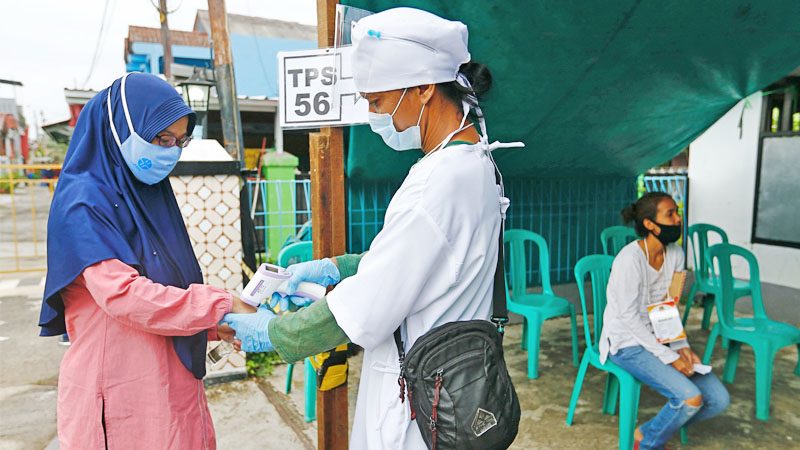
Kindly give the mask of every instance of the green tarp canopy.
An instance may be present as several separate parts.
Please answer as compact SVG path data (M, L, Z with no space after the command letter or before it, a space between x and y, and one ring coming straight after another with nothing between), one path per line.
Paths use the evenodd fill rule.
M398 6L416 7L468 24L472 59L488 65L494 75L494 86L482 103L491 140L523 141L528 148L498 150L495 155L506 177L632 176L670 159L743 98L786 76L800 64L800 1L796 0L687 0L670 2L625 0L605 2L571 1L465 1L437 0L425 1L349 0L342 3L376 12ZM367 180L400 180L421 153L395 154L364 125L350 129L347 169L348 177Z

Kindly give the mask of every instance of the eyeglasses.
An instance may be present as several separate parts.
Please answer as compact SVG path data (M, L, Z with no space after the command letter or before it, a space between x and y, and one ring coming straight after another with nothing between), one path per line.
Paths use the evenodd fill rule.
M181 148L185 148L189 144L192 139L192 135L188 134L181 138L180 139L168 132L163 132L156 136L158 145L164 147L168 147L177 146Z

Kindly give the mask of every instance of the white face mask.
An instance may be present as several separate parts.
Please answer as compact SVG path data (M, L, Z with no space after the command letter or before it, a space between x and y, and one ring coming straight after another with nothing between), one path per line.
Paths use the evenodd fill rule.
M421 132L420 127L421 117L425 106L423 103L419 116L417 125L408 128L402 131L397 131L393 122L393 117L400 105L407 91L407 87L403 92L399 101L394 110L391 114L369 112L368 115L369 124L372 131L381 136L385 143L391 148L397 151L403 151L421 148Z

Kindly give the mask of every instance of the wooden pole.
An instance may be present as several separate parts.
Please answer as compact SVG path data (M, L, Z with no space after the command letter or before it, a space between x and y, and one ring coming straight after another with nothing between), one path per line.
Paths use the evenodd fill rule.
M235 84L234 72L228 27L228 23L225 5L225 0L208 0L208 7L213 47L214 67L216 82L217 94L219 101L224 147L234 160L239 160L244 168L243 138Z
M172 54L171 44L169 35L167 1L165 0L159 0L159 10L161 34L161 38L163 49L163 71L164 75L167 80L171 80L171 65L173 61Z
M320 133L311 133L309 143L311 175L312 237L315 258L329 257L344 254L346 249L344 174L344 162L342 128L320 128ZM318 428L318 448L328 450L346 450L348 446L348 410L347 383L339 387L328 391L318 391L317 396ZM318 43L320 48L332 46L334 37L336 0L317 0L318 26Z

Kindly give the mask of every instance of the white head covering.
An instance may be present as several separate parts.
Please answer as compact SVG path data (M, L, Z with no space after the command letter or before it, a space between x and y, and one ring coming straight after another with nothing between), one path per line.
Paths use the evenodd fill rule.
M456 80L459 68L463 64L470 61L470 54L467 48L468 36L467 26L460 22L447 20L422 10L404 7L391 9L365 17L355 24L351 32L353 47L352 67L355 85L359 92L370 93L399 89L426 84L435 84Z

